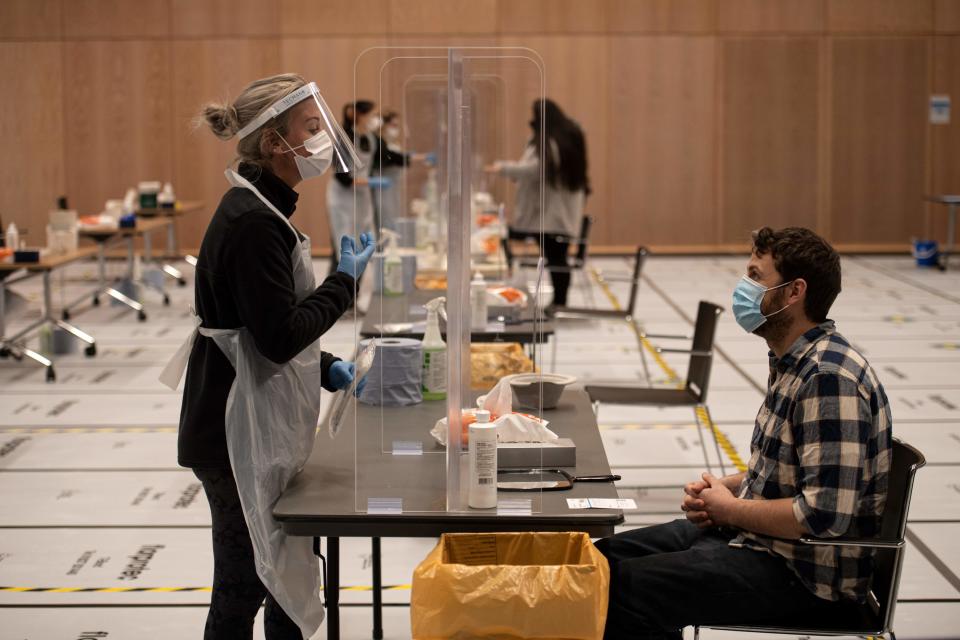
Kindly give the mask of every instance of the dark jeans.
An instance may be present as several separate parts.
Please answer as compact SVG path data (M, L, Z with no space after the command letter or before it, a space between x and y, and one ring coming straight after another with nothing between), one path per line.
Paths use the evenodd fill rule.
M543 236L543 251L547 266L558 268L549 271L554 291L553 305L566 307L568 290L571 280L571 274L569 270L568 253L570 238L564 235L545 232ZM536 233L518 231L510 229L509 236L511 240L521 240L532 238L539 243L540 235Z
M821 621L825 617L842 617L856 606L846 601L837 603L818 598L802 584L783 559L764 552L727 546L734 534L715 529L702 531L684 518L672 522L631 531L598 541L596 545L610 563L611 582L605 640L624 639L639 640L682 639L682 627L698 624L742 624L785 623L804 618Z
M302 635L297 626L274 600L260 580L256 572L253 548L244 518L236 484L231 469L193 469L203 486L211 509L214 564L213 590L203 640L246 640L252 638L254 618L266 599L264 623L266 640L302 640Z

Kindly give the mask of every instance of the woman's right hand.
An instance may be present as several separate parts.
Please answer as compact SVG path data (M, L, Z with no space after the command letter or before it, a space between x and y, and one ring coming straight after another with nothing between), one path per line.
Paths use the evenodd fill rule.
M353 238L346 235L342 236L340 242L340 259L338 264L337 271L352 276L355 280L360 277L376 248L376 243L371 233L360 233L360 248Z

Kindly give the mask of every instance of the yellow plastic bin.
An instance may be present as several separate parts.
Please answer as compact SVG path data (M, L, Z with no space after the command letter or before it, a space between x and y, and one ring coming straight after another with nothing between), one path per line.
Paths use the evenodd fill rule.
M584 533L534 533L446 534L414 572L411 600L412 637L417 640L460 638L539 638L600 640L603 635L608 602L609 568L607 561Z

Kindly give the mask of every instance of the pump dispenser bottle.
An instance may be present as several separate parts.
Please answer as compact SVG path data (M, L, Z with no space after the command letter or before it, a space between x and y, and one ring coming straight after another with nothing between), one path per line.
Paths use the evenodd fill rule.
M468 429L470 482L468 494L468 503L471 508L484 509L492 508L497 506L497 439L496 426L490 422L490 412L485 410L478 410L476 415L477 421L469 425Z

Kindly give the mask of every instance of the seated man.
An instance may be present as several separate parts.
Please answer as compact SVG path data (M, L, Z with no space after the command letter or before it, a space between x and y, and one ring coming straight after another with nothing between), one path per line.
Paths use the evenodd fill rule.
M610 561L611 577L606 639L682 638L682 627L695 624L763 624L844 614L866 598L872 571L871 552L857 547L816 547L800 544L799 537L877 536L885 502L891 457L891 416L885 392L868 362L837 331L827 314L841 288L840 258L831 246L812 232L803 228L761 229L753 233L753 249L745 277L734 288L733 312L740 327L765 339L769 347L770 371L766 396L755 421L748 471L719 479L705 472L701 480L687 484L681 507L687 518L599 540L598 547Z

